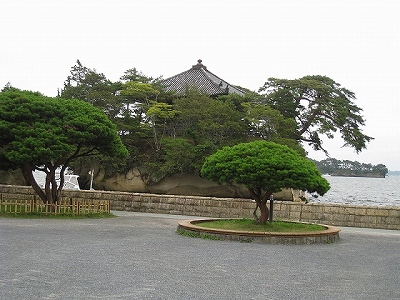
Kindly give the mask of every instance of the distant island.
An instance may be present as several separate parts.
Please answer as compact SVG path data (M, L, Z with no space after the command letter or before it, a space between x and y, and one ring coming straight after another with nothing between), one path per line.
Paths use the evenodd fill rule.
M320 161L313 160L322 174L328 174L332 176L357 177L364 177L385 178L389 171L385 165L381 164L375 165L357 162L357 161L342 160L338 160L333 158L327 158L327 159Z

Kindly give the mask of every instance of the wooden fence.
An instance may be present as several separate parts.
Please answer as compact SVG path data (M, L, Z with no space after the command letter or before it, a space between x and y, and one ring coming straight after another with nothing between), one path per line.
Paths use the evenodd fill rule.
M40 200L1 200L0 211L3 213L13 213L17 214L28 213L55 214L66 214L79 215L105 213L110 213L110 200L104 200L66 201L62 201L54 203L44 203Z

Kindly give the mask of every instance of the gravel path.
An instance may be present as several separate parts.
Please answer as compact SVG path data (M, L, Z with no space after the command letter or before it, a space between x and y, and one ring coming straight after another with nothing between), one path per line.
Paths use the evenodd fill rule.
M192 219L193 217L125 212L114 212L119 218L86 220L20 219L0 218L0 299L231 299L400 299L400 231L353 228L342 228L339 243L318 245L269 245L208 240L186 237L175 233L178 219Z

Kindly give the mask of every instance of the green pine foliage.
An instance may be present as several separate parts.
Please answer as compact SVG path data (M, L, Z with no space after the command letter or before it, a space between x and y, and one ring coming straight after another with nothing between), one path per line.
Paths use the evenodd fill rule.
M264 104L269 105L278 110L286 117L296 120L298 127L297 132L299 140L308 143L316 150L324 150L327 154L328 150L323 148L322 136L332 139L338 131L344 143L344 146L353 147L358 153L366 148L367 143L374 139L362 132L362 127L365 123L362 113L362 109L353 102L356 99L355 94L330 78L325 76L316 75L314 76L305 76L299 79L289 80L285 79L269 78L267 82L260 89L264 96Z
M32 185L35 190L44 201L54 202L58 200L62 188L62 184L57 188L55 176L55 172L58 167L62 167L62 173L75 160L81 157L100 156L124 159L129 155L117 132L115 124L109 119L103 111L84 101L75 99L66 100L61 98L54 98L46 97L37 92L23 91L16 91L6 91L0 93L0 152L1 168L21 168L28 183ZM32 174L33 170L42 170L47 174L45 192L39 188Z
M243 143L230 147L225 147L207 158L201 170L201 175L205 178L220 183L236 183L245 185L248 189L257 206L255 212L259 207L262 215L256 220L263 225L269 218L269 210L267 206L267 202L273 193L278 192L285 188L290 188L307 191L311 193L317 193L322 196L329 190L330 186L328 182L321 174L313 162L287 146L265 141L253 141L255 142Z
M303 157L295 151L286 146L266 141L254 141L256 142L243 143L230 147L223 148L207 158L201 170L201 175L210 180L220 183L232 183L234 182L245 185L248 189L256 191L263 190L271 193L278 192L285 188L291 188L308 191L312 193L316 192L321 195L325 194L330 188L329 184L326 179L321 176L321 174L313 162Z

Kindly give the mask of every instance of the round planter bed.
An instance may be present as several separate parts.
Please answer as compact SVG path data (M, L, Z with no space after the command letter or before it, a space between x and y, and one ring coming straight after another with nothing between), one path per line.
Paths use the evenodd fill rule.
M189 220L179 221L177 231L178 233L193 236L214 239L229 240L245 242L254 242L272 244L311 244L332 243L338 241L340 229L331 226L319 224L327 229L321 231L299 232L266 232L244 231L226 230L201 227L196 225L202 222L207 222L215 220L222 220L220 219L202 219L200 220Z

